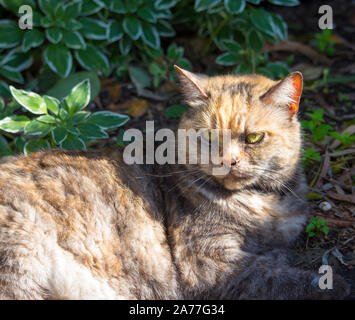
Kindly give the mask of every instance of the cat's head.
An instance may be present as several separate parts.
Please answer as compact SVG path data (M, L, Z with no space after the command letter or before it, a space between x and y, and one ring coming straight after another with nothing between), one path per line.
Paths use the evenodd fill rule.
M207 164L197 163L198 169L208 177L214 176L213 179L229 190L236 190L249 185L270 186L280 187L284 181L291 178L298 166L300 154L301 140L300 125L297 119L297 112L303 85L302 74L298 72L293 72L281 81L274 81L260 75L232 75L209 77L195 74L177 67L183 94L187 103L190 107L181 120L179 128L198 130L202 128L213 129L230 129L231 135L231 141L219 155L223 159L221 163L230 168L223 174L215 174L213 169L219 166L211 162ZM210 142L215 138L210 134L202 134L200 138L202 143L204 139Z

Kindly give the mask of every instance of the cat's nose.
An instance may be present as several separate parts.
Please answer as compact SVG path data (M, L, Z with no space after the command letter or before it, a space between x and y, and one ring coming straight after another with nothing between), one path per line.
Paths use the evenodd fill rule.
M222 159L224 160L220 163L223 164L224 164L224 165L233 167L238 165L239 161L239 158L236 156L232 156L230 157Z
M231 160L230 162L231 166L236 166L238 162L238 161L237 157L233 156L232 155Z

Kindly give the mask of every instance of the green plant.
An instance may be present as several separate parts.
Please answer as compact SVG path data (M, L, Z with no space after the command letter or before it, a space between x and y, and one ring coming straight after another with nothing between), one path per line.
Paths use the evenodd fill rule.
M315 151L315 147L313 146L305 150L303 150L303 160L305 165L312 161L320 162L321 159L320 154L319 152Z
M279 64L267 66L264 55L262 55L263 46L265 41L278 41L287 39L287 28L286 24L279 15L254 7L262 2L259 0L252 0L248 1L242 0L194 0L194 9L188 7L189 1L183 1L177 7L177 12L174 21L176 23L189 23L193 28L198 30L198 35L202 37L208 37L209 39L202 53L203 56L208 52L214 43L220 50L226 51L217 58L216 63L226 66L237 66L234 73L253 72L260 72L272 77L283 75L288 71L286 65ZM299 4L299 1L277 0L268 0L273 4L287 6L294 6Z
M273 77L283 76L289 71L286 65L278 62L268 64L265 56L261 52L265 41L275 41L287 39L287 28L285 22L277 15L255 7L260 4L261 0L117 0L1 0L0 3L5 10L7 19L0 21L0 49L2 49L0 60L0 74L15 83L24 83L20 72L30 67L34 62L33 73L40 73L32 75L34 80L26 85L30 90L35 89L44 93L59 79L52 76L49 70L61 77L65 78L81 69L95 72L101 76L108 76L113 72L119 79L129 76L139 90L153 84L155 88L164 80L174 80L175 76L172 66L175 62L188 69L190 64L182 55L183 50L172 43L164 54L162 39L176 35L174 27L182 22L188 22L184 27L191 27L192 32L209 39L202 55L216 48L226 53L216 60L223 65L231 65L232 62L239 65L235 72L260 72ZM32 6L34 27L30 30L21 30L17 24L19 18L18 7L24 4ZM299 4L297 0L268 0L271 4L291 6ZM0 79L0 94L9 95L8 85ZM13 60L11 67L1 62L6 61L10 56ZM235 41L242 50L235 51L235 45L230 41ZM153 76L152 82L149 75ZM50 75L52 80L48 81Z
M309 220L309 222L306 228L306 233L307 233L309 237L319 236L323 234L323 235L327 235L329 231L329 229L327 225L326 227L327 220L323 218L311 217Z
M334 55L335 49L334 47L335 41L332 34L332 30L330 29L325 29L320 33L316 33L314 37L315 37L314 43L321 52L325 53L330 56Z
M341 134L342 133L335 132L331 132L330 135L334 138L340 141L344 147L348 147L352 145L355 141L355 136L350 132L345 132Z
M175 64L185 69L190 70L192 69L191 63L187 59L183 57L184 52L184 48L180 47L173 43L168 48L165 56L161 51L155 58L148 66L149 73L153 76L153 84L156 89L159 85L163 79L172 81L176 81L176 74L174 71L174 66Z
M107 131L121 126L128 121L129 117L124 115L107 111L101 111L93 113L84 110L89 103L90 99L90 84L89 80L84 80L77 85L71 90L70 94L61 101L51 96L41 96L35 93L17 89L11 86L10 89L15 101L28 111L29 115L18 115L12 114L5 117L0 121L0 129L7 133L14 134L23 133L21 140L17 143L22 151L26 154L36 150L54 148L86 150L88 144L94 140L108 138Z
M102 8L99 5L89 1L75 0L63 0L59 1L53 0L27 0L20 3L9 0L2 0L1 5L19 17L18 8L20 4L29 4L33 10L33 29L25 30L21 30L13 20L0 20L1 27L0 38L3 39L0 44L0 48L15 48L14 52L19 55L22 50L22 55L26 53L29 55L42 55L42 60L50 69L61 77L66 77L75 70L74 58L82 68L89 70L94 70L100 74L106 74L110 71L109 66L109 61L102 49L98 44L100 40L106 40L108 27L105 22L87 16ZM10 37L5 35L11 32L14 36ZM31 64L26 64L27 69ZM18 79L18 83L23 82Z
M329 139L325 139L329 134L332 129L333 131L333 127L328 124L325 124L324 115L324 110L322 109L314 109L316 110L311 110L305 113L311 119L309 120L305 120L301 121L302 127L309 132L308 133L305 137L315 143L323 144L327 142Z

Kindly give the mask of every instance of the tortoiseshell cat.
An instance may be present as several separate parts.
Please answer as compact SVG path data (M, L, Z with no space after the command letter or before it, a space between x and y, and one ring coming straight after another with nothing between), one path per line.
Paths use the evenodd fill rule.
M285 250L304 228L307 212L305 200L306 184L299 164L301 141L300 126L296 115L302 88L302 77L300 73L292 73L281 81L276 82L258 75L208 77L196 75L176 67L187 102L191 107L181 120L180 128L232 129L232 138L225 162L231 167L230 174L211 176L213 165L174 165L160 166L153 174L143 165L126 165L119 150L86 153L57 151L42 152L0 160L0 299L264 299L299 299L342 298L347 295L349 288L342 278L334 276L333 290L320 290L317 284L319 273L292 268L288 265Z

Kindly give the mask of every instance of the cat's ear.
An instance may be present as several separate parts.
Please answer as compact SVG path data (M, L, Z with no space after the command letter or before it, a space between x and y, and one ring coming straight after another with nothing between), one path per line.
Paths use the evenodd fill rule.
M299 72L293 72L286 77L265 93L260 99L267 104L271 103L277 105L283 106L287 106L289 110L291 117L298 112L300 99L302 91L303 85L303 75Z
M182 88L182 91L188 101L190 101L196 99L207 99L208 97L207 93L203 87L204 77L200 76L188 71L181 68L176 65L174 65L174 67L179 77Z

